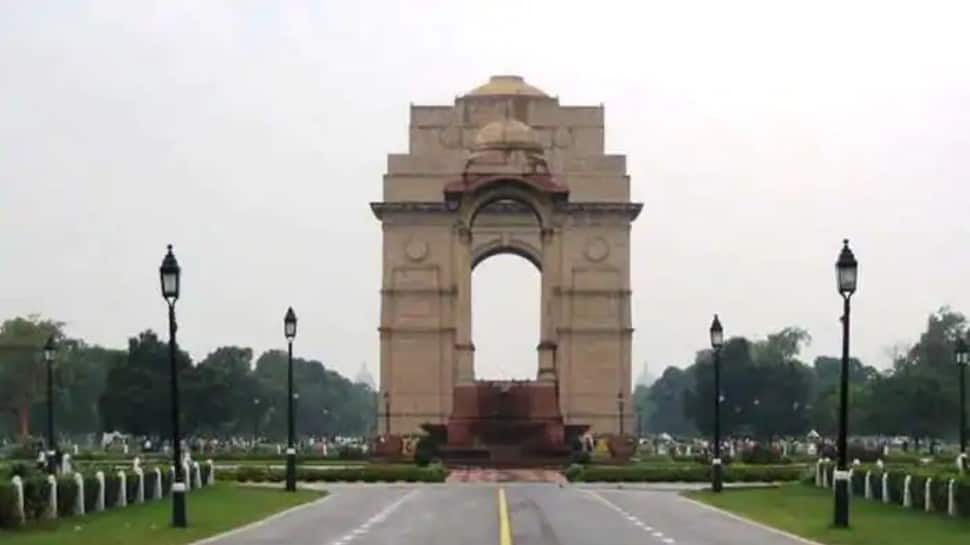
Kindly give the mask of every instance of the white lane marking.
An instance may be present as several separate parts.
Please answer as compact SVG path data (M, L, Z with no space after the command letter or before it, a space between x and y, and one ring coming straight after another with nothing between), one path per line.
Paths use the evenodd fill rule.
M406 501L419 492L419 490L413 490L387 506L382 510L365 521L355 528L332 543L331 545L345 545L356 538L367 534L371 526L382 522L401 505Z
M611 509L619 513L630 522L642 529L658 540L668 545L675 543L674 539L669 537L665 537L663 533L644 523L635 516L630 514L620 507L614 504L598 493L594 491L584 490L584 492L590 495Z

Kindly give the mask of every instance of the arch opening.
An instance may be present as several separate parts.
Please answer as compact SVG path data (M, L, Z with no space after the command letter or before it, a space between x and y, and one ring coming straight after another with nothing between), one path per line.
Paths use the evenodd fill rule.
M493 209L498 205L508 208L514 204L522 213L530 212L540 228L548 227L548 222L543 213L541 195L534 187L524 180L512 178L503 178L488 182L488 184L480 188L471 196L469 205L472 207L468 216L467 225L472 228L480 214L489 209Z
M534 380L538 372L538 357L536 348L540 337L541 295L541 269L528 257L514 251L497 251L480 259L472 274L472 323L471 335L475 347L474 372L475 380Z

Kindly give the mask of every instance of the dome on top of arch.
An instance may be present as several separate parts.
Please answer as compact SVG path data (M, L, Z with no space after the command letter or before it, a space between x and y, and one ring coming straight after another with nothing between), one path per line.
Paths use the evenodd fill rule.
M521 76L515 75L495 75L490 78L489 82L477 87L466 94L466 96L521 96L548 97L548 95L539 89L527 83Z
M513 149L524 149L542 151L542 146L535 131L523 122L510 118L491 122L480 129L475 138L473 149L477 150L500 149L504 150Z

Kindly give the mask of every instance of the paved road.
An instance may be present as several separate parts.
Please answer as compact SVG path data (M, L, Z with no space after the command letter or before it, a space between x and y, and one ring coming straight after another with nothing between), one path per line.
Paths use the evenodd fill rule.
M214 545L645 545L802 545L797 541L762 529L697 505L680 497L676 491L647 489L623 490L609 488L561 486L554 484L508 484L387 485L330 485L331 495L325 499L252 528L215 540Z

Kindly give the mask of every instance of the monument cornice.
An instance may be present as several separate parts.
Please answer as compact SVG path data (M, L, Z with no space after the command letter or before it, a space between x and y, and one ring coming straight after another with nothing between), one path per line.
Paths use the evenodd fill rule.
M558 202L553 206L556 212L570 214L583 213L593 215L610 215L623 216L632 221L637 218L643 207L643 203L609 202ZM396 202L370 202L371 209L377 219L383 219L385 215L442 214L440 215L456 214L455 210L450 209L445 202L413 201L400 201ZM517 202L501 202L491 204L481 211L485 214L510 215L531 214L530 207Z

